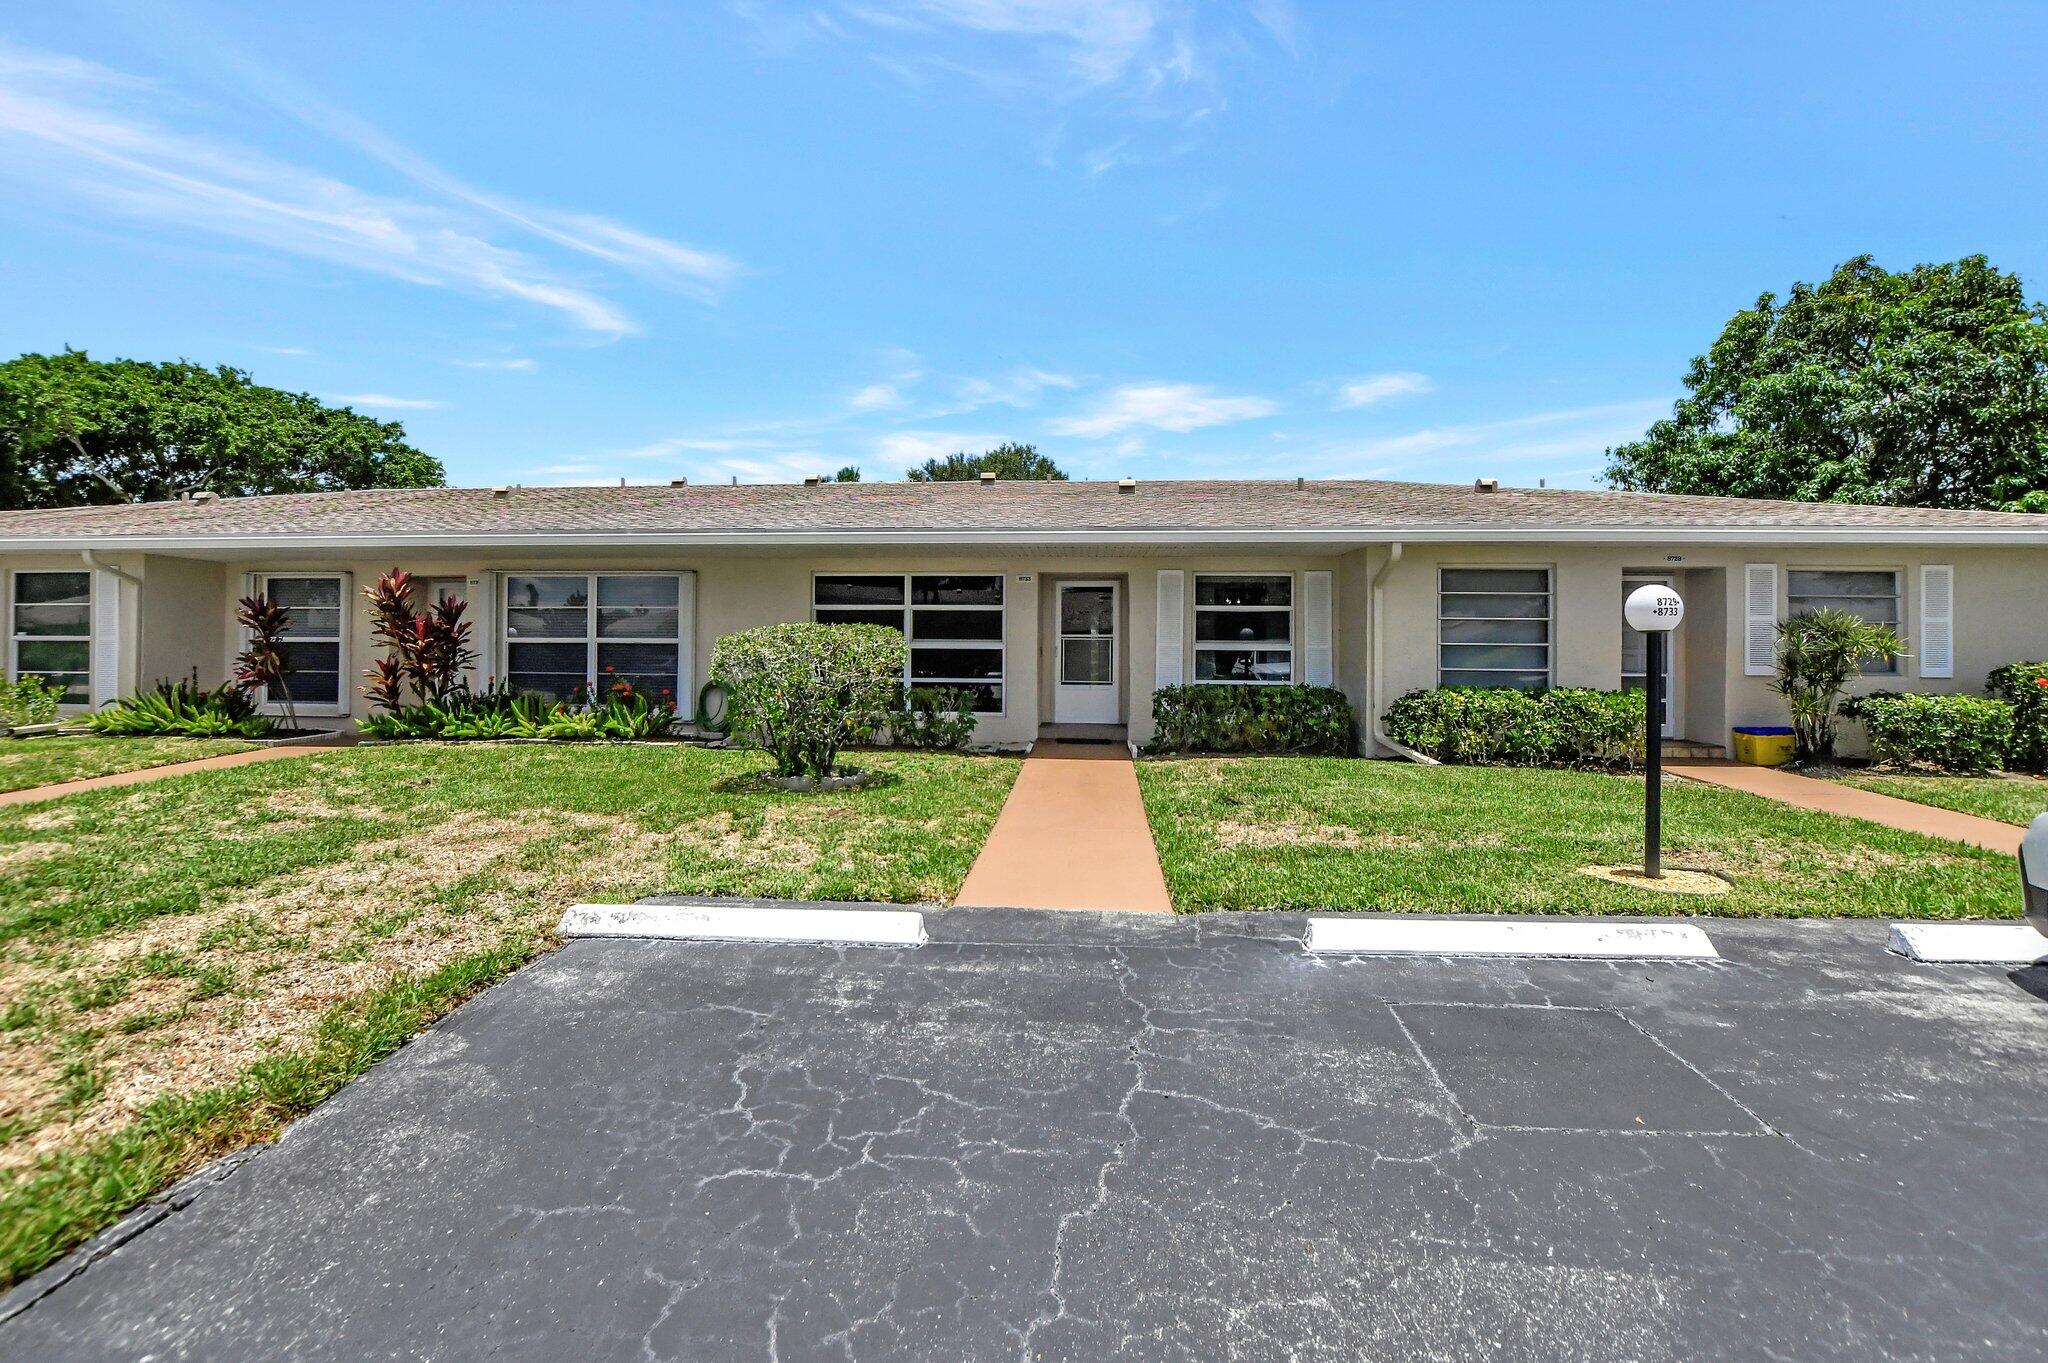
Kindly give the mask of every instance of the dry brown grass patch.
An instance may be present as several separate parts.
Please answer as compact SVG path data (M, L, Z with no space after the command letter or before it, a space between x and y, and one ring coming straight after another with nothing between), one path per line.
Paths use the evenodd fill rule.
M670 840L619 820L580 816L510 820L470 814L397 838L363 844L348 860L295 873L203 913L156 919L63 952L0 962L0 997L41 999L39 1024L0 1036L0 1126L24 1120L35 1128L0 1148L0 1169L22 1166L39 1154L120 1127L157 1096L224 1086L258 1059L307 1042L328 1007L379 988L401 973L424 973L522 934L546 935L565 904L600 893L643 893L661 884ZM143 961L154 953L201 970L232 970L234 988L209 998L197 998L192 977L149 973ZM65 1062L76 1057L82 1031L102 1085L89 1102L64 1106ZM126 975L128 990L117 1002L79 1012L65 996L67 984L77 986ZM483 888L453 908L439 901L447 885L478 873L489 873ZM535 844L568 830L575 855L528 856ZM122 1024L151 1023L131 1035Z

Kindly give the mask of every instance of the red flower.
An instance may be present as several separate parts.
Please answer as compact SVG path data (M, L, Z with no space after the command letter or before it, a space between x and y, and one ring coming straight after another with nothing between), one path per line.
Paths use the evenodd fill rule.
M2048 676L2034 678L2034 684L2038 687L2048 689Z
M602 670L606 673L611 673L615 671L615 667L611 665L606 665Z

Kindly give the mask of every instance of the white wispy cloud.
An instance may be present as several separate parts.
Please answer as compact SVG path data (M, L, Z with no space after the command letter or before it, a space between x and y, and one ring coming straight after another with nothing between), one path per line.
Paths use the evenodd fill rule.
M1393 397L1430 392L1434 385L1427 375L1412 371L1398 371L1363 376L1341 382L1333 406L1338 410L1348 410L1371 405Z
M962 412L993 405L1025 408L1033 405L1047 389L1072 390L1080 381L1069 374L1027 366L994 376L961 378L955 385L955 401L948 411Z
M895 383L875 383L860 388L851 395L847 404L850 410L857 412L872 412L893 409L902 406L905 398Z
M538 363L535 359L524 357L510 357L512 358L454 359L449 362L456 366L471 369L516 372L530 372L538 369Z
M402 397L376 393L338 394L323 395L323 401L339 405L373 409L404 410L423 410L443 408L449 404L441 400Z
M888 467L878 471L884 478L900 477L903 470L933 458L944 458L956 452L978 453L1002 443L1004 437L995 433L927 430L907 430L882 434L874 439L872 447L875 459Z
M209 133L166 127L158 115L173 105L147 80L60 55L0 44L0 176L34 186L47 197L162 226L173 226L426 286L457 289L487 298L513 299L552 311L586 332L617 339L638 329L621 307L526 249L503 244L493 233L505 229L707 298L736 278L740 267L728 257L665 240L598 216L536 209L473 188L384 136L362 120L298 94L282 81L249 67L236 90L264 98L351 149L398 170L430 193L420 199L372 192L325 172L274 158Z
M1050 425L1056 433L1083 438L1095 438L1116 435L1141 427L1183 433L1213 426L1269 416L1279 410L1276 402L1259 396L1219 394L1207 385L1179 383L1128 384L1115 389L1086 414L1054 420Z

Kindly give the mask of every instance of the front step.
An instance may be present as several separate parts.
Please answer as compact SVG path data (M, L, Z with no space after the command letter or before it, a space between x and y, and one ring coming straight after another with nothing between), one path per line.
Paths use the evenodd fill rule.
M1724 748L1707 743L1678 739L1664 739L1661 745L1662 756L1667 759L1709 759L1724 756Z

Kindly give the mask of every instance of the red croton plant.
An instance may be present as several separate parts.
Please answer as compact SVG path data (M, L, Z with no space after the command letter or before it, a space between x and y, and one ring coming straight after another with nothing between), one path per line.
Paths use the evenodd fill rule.
M284 635L290 621L290 609L270 600L265 594L239 598L236 617L244 633L244 646L236 657L232 685L247 694L261 689L283 710L288 729L295 730L297 726L295 711L287 682L287 665L283 653Z
M420 704L443 703L467 690L464 672L476 662L470 643L471 624L463 619L467 603L445 596L423 612L414 606L415 578L409 573L396 567L363 590L370 607L373 636L391 651L363 674L369 683L360 689L374 705L393 712L401 708L408 688Z

